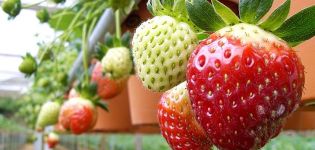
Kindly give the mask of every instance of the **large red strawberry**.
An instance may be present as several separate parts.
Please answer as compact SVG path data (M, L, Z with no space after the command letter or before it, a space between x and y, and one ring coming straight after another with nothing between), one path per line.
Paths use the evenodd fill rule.
M216 0L212 1L212 5L205 0L197 0L186 3L191 19L202 29L216 32L207 39L201 42L190 57L187 68L187 76L189 95L198 121L207 133L207 135L215 145L221 149L234 150L241 150L258 149L266 144L268 140L276 136L281 130L283 123L290 114L298 108L301 99L304 83L304 68L295 51L289 46L298 44L311 37L315 34L315 26L314 22L310 23L309 19L314 19L315 11L314 6L304 10L300 13L285 21L289 9L290 1L288 1L279 8L264 22L258 25L259 20L271 7L272 1L240 0L240 19L230 10L222 4ZM200 15L204 13L205 9L212 14L208 16L206 23ZM309 23L309 27L304 25L304 21Z
M114 97L119 94L122 90L124 86L124 84L126 80L124 79L112 79L107 76L103 76L102 69L102 64L98 61L95 65L95 66L92 73L92 81L96 83L97 85L97 92L100 98L104 99L102 100L107 100Z
M190 103L186 86L186 82L184 82L170 90L164 93L159 103L158 108L158 117L162 135L163 135L173 150L209 150L212 145L206 136L205 132L198 123L195 118Z
M96 108L93 103L89 100L79 97L74 97L76 98L72 98L65 102L61 108L59 116L59 121L63 127L67 130L69 130L74 134L80 134L88 131L92 128L93 128L96 122L97 116Z

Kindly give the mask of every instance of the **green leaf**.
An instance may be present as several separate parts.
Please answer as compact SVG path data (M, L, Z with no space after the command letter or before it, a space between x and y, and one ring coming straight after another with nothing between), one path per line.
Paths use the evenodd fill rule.
M271 31L273 31L277 29L283 24L287 17L289 13L290 8L291 0L288 0L284 3L271 14L268 19L264 21L264 22L260 24L260 28L261 27L264 29Z
M201 32L203 33L197 33L197 37L199 41L201 41L209 37L209 33Z
M95 55L94 53L95 57L99 60L103 60L102 59L105 55L107 52L109 48L105 45L100 43L99 42L96 46L95 51Z
M101 107L102 109L108 112L109 112L107 105L104 101L100 100L99 100L95 102L97 106Z
M256 24L270 9L272 5L273 1L274 0L240 0L239 11L240 9L240 16L241 20L247 23Z
M225 22L222 19L215 11L212 5L206 0L186 0L186 5L189 16L193 23L199 27L200 28L206 31L211 31L213 32L218 30L226 26Z
M109 34L111 33L106 33L105 37L104 38L104 43L107 47L112 48L114 46L114 42L113 35Z
M128 48L130 48L131 33L130 32L126 32L122 35L121 42L122 46L124 46Z
M299 44L297 43L302 42L311 38L315 35L315 6L310 6L312 7L307 8L296 14L284 22L283 25L278 28L274 33L275 34L289 43L289 44L294 45Z
M237 15L229 8L217 0L212 0L212 3L215 10L220 17L224 20L226 24L230 25L232 24L236 24L240 22L240 21Z
M62 30L60 31L66 30L72 21L73 19L76 15L76 13L74 11L70 10L61 10L63 11L58 11L56 12L52 15L50 21L49 19L49 23L50 27L51 27L56 30Z

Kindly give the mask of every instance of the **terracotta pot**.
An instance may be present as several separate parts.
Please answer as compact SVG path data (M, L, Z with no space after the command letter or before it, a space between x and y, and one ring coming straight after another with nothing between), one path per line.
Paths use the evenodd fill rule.
M151 125L155 126L158 124L157 115L157 105L162 93L155 93L148 90L143 87L141 81L135 76L131 76L128 82L130 110L131 114L132 122L133 125Z
M306 109L302 109L295 112L288 120L285 125L285 130L314 130L315 128L315 109L313 106L313 108L305 110Z
M121 93L117 96L109 100L108 101L108 106L109 112L107 112L100 108L98 108L98 119L95 126L93 130L93 132L130 132L131 128L132 128L130 114L129 106L128 89L126 84L125 87Z

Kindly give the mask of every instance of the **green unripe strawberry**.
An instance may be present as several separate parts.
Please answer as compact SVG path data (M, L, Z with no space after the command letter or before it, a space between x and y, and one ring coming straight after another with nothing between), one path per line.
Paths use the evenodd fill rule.
M37 69L37 64L35 58L28 53L27 53L25 57L23 57L23 61L22 62L19 66L19 68L20 72L25 73L23 74L29 75L33 74Z
M49 11L48 13L47 9L42 9L36 12L38 13L36 15L40 22L43 23L48 22L50 18Z
M123 78L127 76L131 73L133 66L133 65L130 52L126 47L115 47L117 48L113 48L109 49L105 56L102 59L103 72L111 78L115 79L119 79Z
M36 85L40 87L44 88L49 86L50 82L48 78L40 78L37 82L37 84Z
M22 7L21 5L21 1L19 0L4 0L2 4L2 8L4 12L5 12L11 17L16 17L20 12Z
M38 52L37 56L41 61L50 60L53 58L53 53L51 49L40 48Z
M40 112L39 112L36 124L36 130L40 131L44 129L43 128L49 125L53 125L53 124L57 123L58 119L59 112L61 107L59 103L55 102L47 101L49 102L44 103L41 108Z
M57 81L63 85L67 85L68 81L68 76L65 72L61 72L57 74Z
M183 22L180 22L171 17L167 16L158 16L145 22L138 27L132 41L133 49L133 56L138 76L140 77L144 86L153 91L165 91L182 82L185 80L185 75L187 62L191 53L197 45L198 41L196 34L188 24Z

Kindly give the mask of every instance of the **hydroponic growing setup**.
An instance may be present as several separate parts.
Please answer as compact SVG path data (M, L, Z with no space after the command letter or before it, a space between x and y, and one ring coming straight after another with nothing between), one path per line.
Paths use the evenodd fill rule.
M194 150L315 150L315 69L313 62L315 55L315 0L310 0L1 0L0 20L0 150Z

